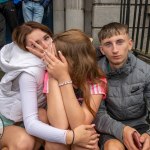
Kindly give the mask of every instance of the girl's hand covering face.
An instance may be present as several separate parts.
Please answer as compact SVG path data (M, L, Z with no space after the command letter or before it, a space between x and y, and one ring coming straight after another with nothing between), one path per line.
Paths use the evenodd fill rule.
M47 69L50 75L56 79L57 81L61 81L61 78L64 77L68 77L69 75L68 68L68 64L65 58L59 50L58 52L59 58L54 55L51 53L47 51L45 54L44 59L44 61L47 65Z
M32 53L38 57L42 59L44 56L46 52L48 52L54 55L55 55L56 52L53 45L54 45L52 42L52 38L50 42L46 47L46 48L40 44L39 44L33 40L31 39L30 38L29 43L26 47L28 50L28 51Z

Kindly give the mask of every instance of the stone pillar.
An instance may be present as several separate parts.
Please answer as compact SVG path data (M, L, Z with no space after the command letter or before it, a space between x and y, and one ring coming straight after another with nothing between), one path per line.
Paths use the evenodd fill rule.
M84 7L84 0L66 0L66 30L74 28L79 29L83 31L84 31L84 9L83 11Z
M64 12L64 8L65 4L64 0L54 0L53 3L53 32L54 34L62 32L65 30L65 19L64 15L65 17Z
M121 1L119 0L93 0L92 17L92 29L93 45L94 43L95 47L98 47L100 43L99 42L98 37L98 33L103 25L107 24L111 22L119 22L120 16L120 5Z

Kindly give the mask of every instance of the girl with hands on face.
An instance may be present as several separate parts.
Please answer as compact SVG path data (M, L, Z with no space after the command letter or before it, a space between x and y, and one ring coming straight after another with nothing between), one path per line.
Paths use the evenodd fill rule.
M88 36L79 30L72 29L57 35L53 38L53 49L56 54L54 55L47 50L43 58L47 66L48 75L45 80L45 92L47 92L48 115L48 119L51 125L59 128L68 129L74 129L78 126L82 124L88 124L90 125L93 121L102 99L106 97L106 83L107 85L106 79L102 71L98 67L96 61L96 53L94 48ZM58 144L48 143L47 146L56 149L60 148L61 149L68 149L70 148L63 145ZM72 149L86 149L90 148L82 145L73 143ZM98 138L90 142L94 147L94 149L98 150Z
M62 100L60 91L59 89L57 80L56 80L49 75L49 83L47 83L47 79L46 82L45 87L47 87L47 84L49 84L49 88L46 88L47 91L50 89L51 93L50 91L47 95L48 99L52 99L55 101L47 101L48 108L47 113L48 111L48 118L50 125L51 125L57 128L69 130L68 131L66 135L66 143L68 144L72 144L79 145L86 148L90 149L94 149L95 145L96 141L97 142L99 134L98 135L94 129L94 125L82 125L80 124L74 128L74 132L69 129L71 128L68 128L68 123ZM48 42L41 39L42 40L36 40L35 37L37 38L37 36L30 36L29 39L29 44L27 44L26 48L31 52L43 60L47 64L46 60L47 56L48 53L53 56L56 55L56 52L54 44L51 43L51 41ZM57 144L55 143L60 143L58 138L58 142L54 143L50 143L50 141L45 142L45 149L58 149L60 145L60 149L70 149L70 146L66 146L65 144ZM59 105L56 106L56 101ZM41 38L39 35L38 38ZM61 112L61 116L60 113L57 112ZM46 73L45 77L47 75ZM45 40L47 39L46 37Z

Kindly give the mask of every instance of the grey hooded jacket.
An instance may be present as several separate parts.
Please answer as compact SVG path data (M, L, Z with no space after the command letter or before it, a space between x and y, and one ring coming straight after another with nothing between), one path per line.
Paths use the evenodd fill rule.
M111 71L108 66L108 61L105 56L98 62L103 71L106 73L108 81L108 90L107 97L102 103L96 117L95 121L98 132L99 131L102 133L106 133L114 136L121 141L123 140L122 138L122 134L123 128L127 125L132 127L141 124L146 123L147 113L148 108L150 111L150 65L149 65L137 58L131 53L129 53L127 62L126 63L123 67L114 71Z

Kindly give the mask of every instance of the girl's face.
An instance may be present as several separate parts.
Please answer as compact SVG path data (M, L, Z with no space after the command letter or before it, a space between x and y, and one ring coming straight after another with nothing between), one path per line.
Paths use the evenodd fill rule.
M48 49L48 48L51 44L52 43L52 39L49 34L46 33L39 29L37 29L33 30L28 36L27 34L26 41L26 46L33 47L34 49L34 46L31 41L33 41L40 45L43 49Z

